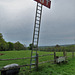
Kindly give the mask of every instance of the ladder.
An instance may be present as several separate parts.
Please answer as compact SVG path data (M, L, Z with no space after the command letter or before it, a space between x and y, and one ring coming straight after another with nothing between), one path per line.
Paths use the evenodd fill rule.
M32 67L33 68L37 68L37 59L38 55L37 57L38 44L39 39L40 27L41 21L42 9L42 4L41 4L37 2L36 12L35 19L34 30L33 35L32 48L31 53L30 66L30 71Z

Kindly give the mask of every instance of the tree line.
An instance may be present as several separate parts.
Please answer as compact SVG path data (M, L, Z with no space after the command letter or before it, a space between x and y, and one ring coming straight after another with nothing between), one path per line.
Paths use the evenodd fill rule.
M48 52L55 51L66 51L70 52L71 51L75 51L75 44L71 45L66 45L62 46L58 45L50 47L39 47L39 50L42 51L50 51Z
M0 51L4 51L17 50L26 50L26 47L18 41L15 43L10 42L6 42L3 38L3 36L1 32L0 35Z

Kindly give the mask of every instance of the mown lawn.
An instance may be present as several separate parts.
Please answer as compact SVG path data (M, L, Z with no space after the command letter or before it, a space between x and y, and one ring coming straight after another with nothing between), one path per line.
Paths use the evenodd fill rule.
M61 64L59 65L51 63L47 63L39 65L39 67L38 71L33 70L31 73L27 70L29 68L27 67L21 68L21 71L19 75L21 74L22 75L75 75L75 59L73 58L68 58L68 63L66 64ZM27 50L25 51L6 51L0 52L1 53L5 54L1 56L0 55L0 59L6 59L13 58L17 58L30 57L31 51ZM25 59L27 60L24 59L20 59L22 60L14 60L4 61L0 61L0 68L1 68L6 65L9 64L16 63L20 65L29 64L30 64L30 59ZM48 60L52 60L53 59L53 55L51 56L47 56L41 57L39 58L39 62L45 61ZM40 51L42 52L38 51L39 55L48 54L53 54L53 52L44 52ZM57 52L58 57L59 56L62 56L64 54L61 52ZM72 53L68 52L67 55L67 56L71 56ZM22 73L22 70L25 69L26 71Z

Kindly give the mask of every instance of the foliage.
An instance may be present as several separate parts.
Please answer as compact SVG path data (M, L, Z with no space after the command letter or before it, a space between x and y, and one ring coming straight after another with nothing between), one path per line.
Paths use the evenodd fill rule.
M30 44L29 45L28 49L31 50L32 50L32 46L33 48L37 48L37 45L33 45L32 43Z
M12 42L8 42L9 48L8 46L8 50L13 50L14 48L14 44Z
M15 44L14 42L14 46L15 50L22 50L26 49L23 44L21 44L18 40Z
M57 45L55 46L49 47L51 46L47 47L39 47L39 50L42 51L50 51L48 52L53 51L65 51L63 50L70 52L71 51L75 51L75 45L72 45L62 46Z
M29 45L28 49L31 50L32 50L32 44L29 44Z
M54 47L59 48L60 46L58 44Z
M15 50L13 49L18 50L25 50L27 48L25 46L18 41L19 42L14 43L10 42L6 42L3 38L3 36L1 32L0 35L0 51L6 51Z
M3 38L3 36L0 32L0 51L4 51L8 49L8 44L7 43Z

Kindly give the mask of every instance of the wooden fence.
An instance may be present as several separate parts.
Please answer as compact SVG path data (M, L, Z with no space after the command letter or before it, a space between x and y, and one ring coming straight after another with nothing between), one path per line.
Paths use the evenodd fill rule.
M27 59L31 59L31 57L26 57L22 58L18 58L8 59L0 59L0 61L7 61L14 60ZM36 60L38 60L39 56L40 57L52 55L55 55L53 54L46 54L44 55L39 55ZM37 68L39 63L40 64L49 62L51 61L45 61L38 63L38 61L37 62ZM28 64L24 65L18 66L18 68L28 66L30 66L30 64ZM8 70L6 69L0 69L0 71L4 70ZM36 64L31 64L34 65ZM34 56L33 58L35 58Z
M56 56L56 52L55 50L53 54L51 54L39 55L38 56L36 60L37 60L37 67L38 69L38 65L41 64L50 62L54 62L55 63L56 58L57 54ZM39 57L49 56L52 55L54 56L54 59L52 60L48 60L50 61L47 60L48 61L38 62L39 58L38 60ZM0 59L0 61L5 61L14 60L27 59L31 59L31 57L23 57L25 58L20 58L8 59ZM66 51L63 51L63 56L67 58L68 58L67 53ZM21 67L30 66L30 64L26 64L26 65L17 66L20 68ZM74 51L72 51L72 59L74 56ZM0 71L6 70L4 69L0 69ZM36 64L31 64L34 65ZM34 56L33 58L35 58Z

